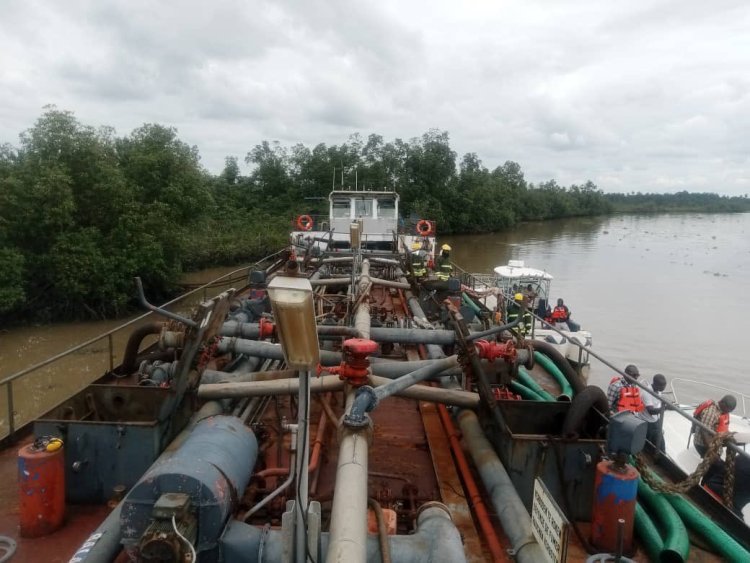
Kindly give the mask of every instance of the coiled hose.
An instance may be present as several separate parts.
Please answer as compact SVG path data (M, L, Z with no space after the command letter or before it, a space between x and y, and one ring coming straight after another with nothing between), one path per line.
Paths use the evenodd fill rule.
M643 480L639 479L638 486L638 494L659 523L664 536L663 546L658 561L669 563L682 563L688 559L690 548L689 537L686 527L678 514L664 496L653 491Z
M538 351L534 351L534 360L538 363L555 379L560 387L562 395L566 396L570 399L572 399L574 395L573 389L569 382L562 372L555 364L555 363L544 354Z

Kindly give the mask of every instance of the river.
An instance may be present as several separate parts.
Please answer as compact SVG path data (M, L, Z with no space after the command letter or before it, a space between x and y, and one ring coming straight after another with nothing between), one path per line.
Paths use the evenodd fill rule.
M745 319L750 319L750 302L745 295L750 277L750 214L664 214L656 215L632 215L576 219L525 224L507 233L442 237L439 241L452 244L454 261L470 272L488 272L511 259L523 259L527 266L545 269L554 276L551 298L564 297L574 319L593 333L595 350L620 367L633 362L647 378L660 371L670 380L680 378L702 381L728 387L750 395L750 379L747 374ZM0 379L124 322L107 321L10 329L0 333ZM91 379L106 369L107 360L88 361L88 357L107 349L108 343L104 340L81 352L61 386L58 373L46 373L26 392L37 399L43 391L56 387L64 391ZM594 360L590 382L605 386L613 374ZM681 382L679 399L699 400L706 391ZM189 282L207 281L229 270L215 269L188 275ZM115 360L119 360L127 333L114 339ZM0 396L0 414L5 406Z

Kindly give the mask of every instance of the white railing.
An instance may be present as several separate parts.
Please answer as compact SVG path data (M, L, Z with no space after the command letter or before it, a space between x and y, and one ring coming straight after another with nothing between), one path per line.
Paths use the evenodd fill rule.
M691 379L675 377L670 380L670 387L675 403L681 405L690 403L680 400L679 397L676 384L681 384L678 386L683 386L683 392L685 391L684 386L688 384L693 385L698 388L707 388L720 391L723 394L731 394L736 398L741 406L741 417L747 419L747 402L750 401L750 396L733 389L726 387Z

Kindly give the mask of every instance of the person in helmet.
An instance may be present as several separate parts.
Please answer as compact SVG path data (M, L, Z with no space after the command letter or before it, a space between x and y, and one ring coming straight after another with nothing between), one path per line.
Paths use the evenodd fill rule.
M436 277L441 280L447 280L453 275L453 266L450 259L451 246L447 244L443 244L439 255L436 261Z
M522 320L516 328L521 336L526 336L532 327L533 319L531 312L528 310L525 296L519 292L514 295L513 302L508 305L507 316L507 322L512 324L521 314Z
M427 252L423 249L422 244L418 241L414 241L411 246L410 262L412 273L415 278L421 278L427 275Z

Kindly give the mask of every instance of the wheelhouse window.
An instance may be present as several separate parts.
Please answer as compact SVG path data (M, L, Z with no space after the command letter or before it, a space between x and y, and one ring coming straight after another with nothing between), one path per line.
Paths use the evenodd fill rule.
M396 219L396 204L395 200L391 199L378 199L378 217L384 219Z
M333 200L332 206L334 218L350 218L350 200L347 198L337 198Z
M355 217L373 217L373 199L355 199Z

